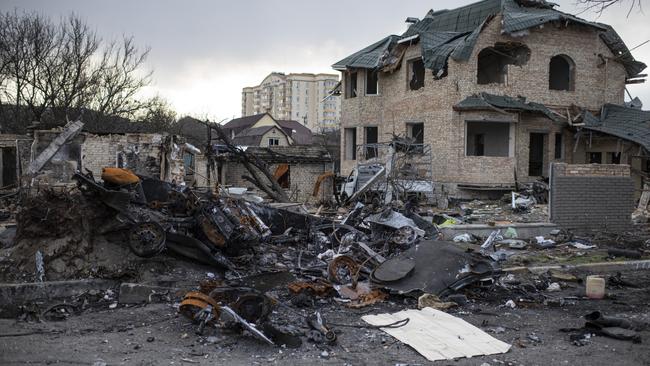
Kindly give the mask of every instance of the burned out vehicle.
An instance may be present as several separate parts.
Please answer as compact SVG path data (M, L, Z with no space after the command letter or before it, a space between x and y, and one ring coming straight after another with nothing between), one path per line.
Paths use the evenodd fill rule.
M128 245L135 254L142 257L152 257L165 249L203 263L232 269L233 265L223 254L236 254L271 234L269 228L254 211L252 203L228 197L218 197L207 191L203 192L175 186L167 182L151 178L137 176L126 182L118 182L103 174L104 183L99 183L89 171L85 174L75 173L74 178L85 196L101 200L105 204L116 211L117 219L128 228Z

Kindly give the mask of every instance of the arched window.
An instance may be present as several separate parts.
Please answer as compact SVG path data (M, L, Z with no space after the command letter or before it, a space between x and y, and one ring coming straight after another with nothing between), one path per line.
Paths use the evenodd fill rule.
M549 89L554 90L563 90L570 91L574 90L575 78L575 64L569 56L565 55L557 55L552 57L549 64Z

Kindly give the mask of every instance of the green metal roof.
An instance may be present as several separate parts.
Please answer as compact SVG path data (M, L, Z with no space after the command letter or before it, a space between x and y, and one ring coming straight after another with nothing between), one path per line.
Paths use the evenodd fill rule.
M445 74L449 56L458 61L468 61L481 30L490 19L497 14L502 13L501 31L505 34L522 34L531 29L550 22L557 22L579 24L593 28L601 32L601 37L606 44L625 66L629 78L638 74L647 66L634 59L625 45L613 28L607 25L588 21L554 9L555 5L542 0L484 0L451 10L429 11L423 19L413 24L400 36L390 36L349 56L333 65L334 69L341 70L349 68L364 68L373 69L381 66L381 57L385 55L402 39L417 37L422 49L422 55L426 68L431 69L436 76Z
M541 114L556 122L562 122L565 120L542 104L531 102L526 102L525 98L521 97L516 98L508 96L500 96L483 92L468 97L455 105L454 110L462 111L483 110L516 110Z
M343 70L347 68L360 68L373 69L378 67L381 58L389 51L392 46L394 46L399 38L397 35L390 35L375 43L347 57L332 65L333 68L337 70Z
M606 104L602 110L601 116L597 117L590 113L585 111L583 118L585 124L583 128L589 130L601 132L640 144L648 151L650 151L650 111L646 111L634 108L612 104Z

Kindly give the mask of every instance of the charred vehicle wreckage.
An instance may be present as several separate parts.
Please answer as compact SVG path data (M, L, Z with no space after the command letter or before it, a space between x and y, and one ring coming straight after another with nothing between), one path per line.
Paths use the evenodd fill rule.
M492 283L501 274L498 263L478 251L461 249L456 243L440 241L438 228L420 216L408 205L389 207L358 204L343 216L333 217L316 216L295 208L285 208L228 194L228 190L201 190L177 186L165 181L137 175L126 169L104 168L100 181L90 173L75 173L73 177L84 200L104 206L115 223L114 229L123 233L124 243L134 255L145 259L169 253L188 262L206 266L219 274L211 280L202 280L197 289L187 292L178 305L178 311L197 325L197 332L202 334L206 327L221 325L246 331L265 343L298 347L302 342L297 335L274 326L273 309L279 306L287 309L311 307L317 299L334 298L347 308L359 308L384 301L391 295L418 297L421 293L445 297L469 285ZM305 334L308 341L334 343L337 336L317 310L302 322L311 330ZM251 278L271 282L278 277L289 297L283 297L263 286L259 286Z

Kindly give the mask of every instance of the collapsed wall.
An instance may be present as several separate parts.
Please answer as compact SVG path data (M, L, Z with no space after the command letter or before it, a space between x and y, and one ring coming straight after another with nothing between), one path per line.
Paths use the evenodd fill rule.
M622 164L577 164L555 163L551 167L550 196L550 221L564 228L576 231L596 231L619 232L631 229L631 216L634 204L634 184L630 174L630 166Z

